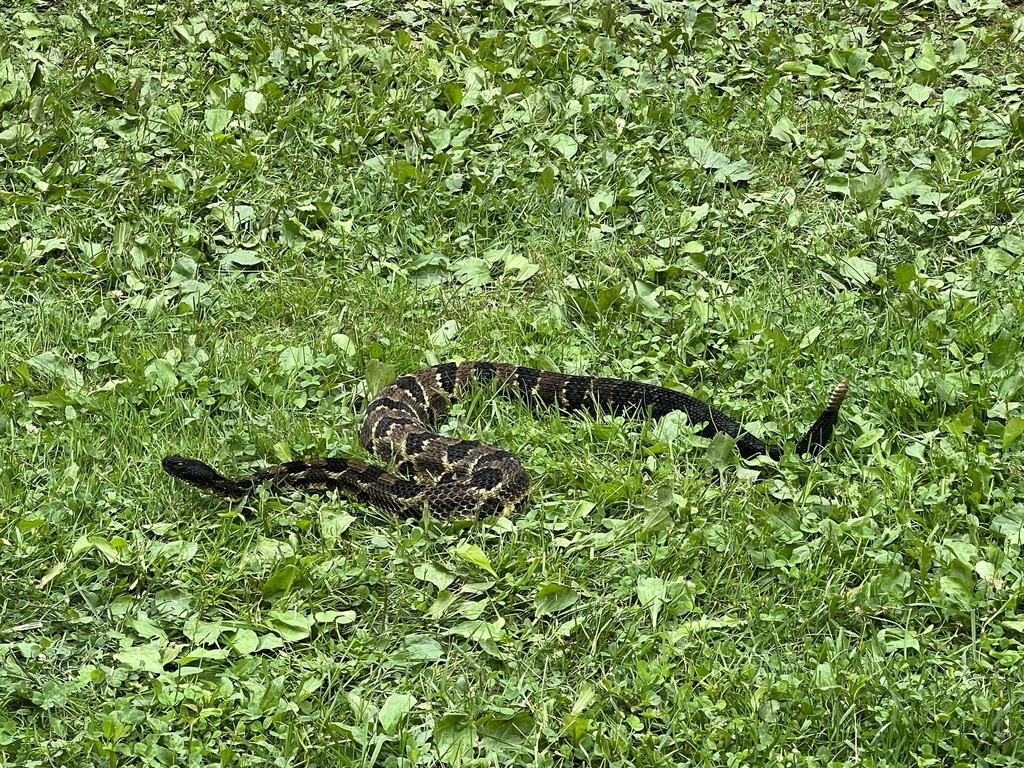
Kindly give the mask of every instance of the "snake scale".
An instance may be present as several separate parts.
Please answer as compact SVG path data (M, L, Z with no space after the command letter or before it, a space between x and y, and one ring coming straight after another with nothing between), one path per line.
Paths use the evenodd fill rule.
M161 466L173 477L220 497L237 501L262 484L314 492L333 490L403 518L419 518L425 509L438 517L469 518L518 512L527 502L530 479L513 453L482 442L444 437L430 428L448 413L451 402L473 383L494 385L500 394L523 400L530 408L557 407L562 413L607 414L658 419L672 412L683 411L702 437L725 433L733 437L744 458L767 454L778 460L782 451L745 431L741 425L704 401L684 393L654 385L620 379L562 374L504 363L480 362L449 362L406 374L381 390L370 403L358 434L362 445L376 458L395 467L395 474L360 460L344 458L313 458L270 466L244 478L228 478L203 462L175 455L164 458ZM824 410L796 446L797 453L817 455L829 441L849 385L845 380L832 392Z

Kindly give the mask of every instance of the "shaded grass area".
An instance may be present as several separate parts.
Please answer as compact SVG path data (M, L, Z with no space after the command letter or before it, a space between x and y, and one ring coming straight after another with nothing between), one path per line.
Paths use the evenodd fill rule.
M0 752L11 765L742 765L1015 765L1021 762L1024 499L1021 465L1022 193L1021 15L1000 4L557 4L179 4L19 5L0 22L0 424L7 441L0 479ZM490 359L681 386L742 418L760 435L792 444L841 378L854 383L834 444L820 461L743 465L727 443L703 441L676 420L657 426L532 414L479 392L457 405L442 430L507 446L535 478L530 508L516 520L399 523L345 500L258 497L232 508L170 483L158 459L178 451L240 474L265 463L321 454L365 456L355 435L365 401L394 374L452 358Z

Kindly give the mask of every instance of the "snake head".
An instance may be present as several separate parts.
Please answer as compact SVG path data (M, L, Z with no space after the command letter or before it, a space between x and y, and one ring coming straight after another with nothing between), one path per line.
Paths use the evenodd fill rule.
M219 496L235 500L243 498L247 493L248 489L242 487L239 482L225 477L204 462L175 455L162 458L162 467L168 474L177 479L188 484Z

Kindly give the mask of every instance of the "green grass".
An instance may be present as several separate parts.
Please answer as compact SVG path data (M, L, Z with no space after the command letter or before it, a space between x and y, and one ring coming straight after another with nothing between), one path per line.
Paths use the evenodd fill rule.
M878 3L440 3L29 3L19 0L0 20L0 751L0 766L600 765L1007 766L1024 763L1024 526L1023 413L1024 16L1002 2ZM820 459L744 465L727 445L695 438L688 428L535 415L477 392L441 428L515 450L536 482L523 516L466 524L397 521L343 499L255 497L233 508L170 481L158 460L177 451L240 474L268 462L326 454L365 456L355 435L366 400L395 373L454 358L489 359L683 386L744 420L764 436L793 444L839 379L853 382L834 443Z

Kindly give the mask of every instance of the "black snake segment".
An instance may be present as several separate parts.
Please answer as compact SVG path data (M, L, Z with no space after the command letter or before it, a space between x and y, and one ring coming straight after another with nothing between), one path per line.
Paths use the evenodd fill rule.
M517 512L526 504L529 485L527 473L514 454L486 443L443 437L429 428L449 412L450 403L472 383L495 384L500 394L521 399L530 407L555 406L565 413L610 414L658 419L674 411L683 411L702 436L709 437L721 432L733 437L743 458L767 454L778 460L782 451L745 431L741 425L705 402L687 394L655 385L610 378L568 375L503 363L461 362L436 365L403 376L380 391L370 403L359 433L361 444L384 463L393 463L400 477L359 460L343 458L319 458L289 462L266 468L247 477L228 479L203 462L174 455L163 459L162 466L171 476L227 499L241 499L261 484L312 491L334 490L403 518L419 518L425 509L438 517L469 518ZM849 385L844 380L832 393L823 412L796 446L797 453L819 454L831 436Z

